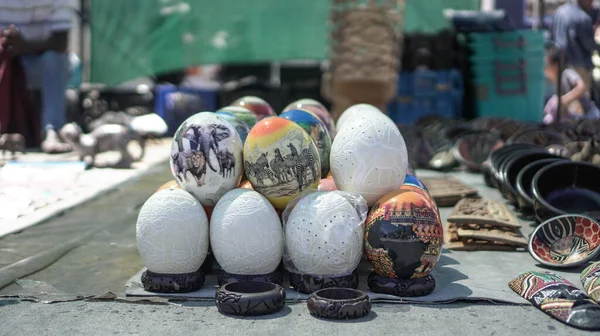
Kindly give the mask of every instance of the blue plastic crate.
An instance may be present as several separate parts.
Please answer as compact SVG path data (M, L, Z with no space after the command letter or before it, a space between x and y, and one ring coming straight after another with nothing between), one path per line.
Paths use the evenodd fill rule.
M457 70L452 70L448 71L423 71L413 73L413 90L412 94L403 94L398 96L388 107L388 114L396 123L403 124L413 124L420 118L424 116L433 114L449 118L455 118L460 116L462 112L462 99L464 92L463 82L461 72Z
M205 111L216 111L218 103L218 92L215 90L184 87L178 87L171 85L160 85L156 87L155 104L155 112L164 119L168 126L168 135L173 136L178 127L189 117L197 113Z

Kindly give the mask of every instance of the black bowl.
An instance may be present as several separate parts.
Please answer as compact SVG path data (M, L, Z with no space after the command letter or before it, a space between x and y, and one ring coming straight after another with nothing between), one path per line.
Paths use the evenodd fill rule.
M515 144L502 147L492 152L488 160L489 169L493 186L497 188L498 186L496 178L497 177L500 166L509 154L515 151L534 148L542 148L540 147L534 146L527 144Z
M536 218L540 223L553 217L568 214L576 214L585 215L600 221L600 166L588 163L567 161L560 161L551 164L538 171L534 177L532 183L532 190L534 205L534 209Z
M519 156L514 157L507 165L502 177L503 189L506 194L506 198L513 204L518 204L518 192L516 188L516 182L518 174L524 167L533 162L544 159L561 159L561 157L545 152L532 152L530 153L525 153Z
M552 158L550 159L544 159L535 161L529 164L522 169L520 171L517 177L516 184L516 188L518 192L518 196L517 198L519 209L522 213L528 214L533 212L532 183L533 178L538 171L549 164L562 160L568 160L565 158Z
M505 187L505 182L506 172L509 165L515 160L521 157L521 156L536 153L547 153L546 149L540 148L542 149L536 148L530 148L532 149L527 149L516 151L509 153L504 159L500 165L496 175L496 178L498 182L498 188L503 196L507 199L509 199L507 195L508 192Z

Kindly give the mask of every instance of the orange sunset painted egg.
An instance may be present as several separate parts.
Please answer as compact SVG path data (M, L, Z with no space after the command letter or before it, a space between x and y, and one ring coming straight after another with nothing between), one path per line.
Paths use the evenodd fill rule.
M259 121L252 129L248 135L244 148L243 154L245 171L253 188L264 196L278 209L284 209L290 200L307 190L316 190L321 178L321 165L317 148L313 140L299 125L287 119L278 117L271 117Z

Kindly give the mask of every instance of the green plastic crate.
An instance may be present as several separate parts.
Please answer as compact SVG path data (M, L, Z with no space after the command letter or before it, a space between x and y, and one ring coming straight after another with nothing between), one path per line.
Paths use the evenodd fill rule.
M528 75L523 82L516 81L503 83L501 88L498 87L494 78L486 77L482 77L473 79L476 95L476 107L478 117L506 117L521 121L540 122L543 117L545 86L544 76L540 74L536 75ZM499 90L518 90L524 88L524 92L502 92Z

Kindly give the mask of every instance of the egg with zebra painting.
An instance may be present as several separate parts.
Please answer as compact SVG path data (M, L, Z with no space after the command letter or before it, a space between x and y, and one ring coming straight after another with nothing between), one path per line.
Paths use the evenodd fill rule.
M241 180L241 176L243 171L242 154L243 145L241 139L234 126L224 118L212 112L202 112L192 116L183 122L176 132L172 143L170 165L172 173L179 187L191 193L204 206L214 206L225 193L237 187Z
M307 132L291 120L279 117L271 117L259 121L251 130L244 145L243 155L245 172L254 190L262 194L278 209L283 210L290 201L300 194L309 190L317 190L321 177L321 164L318 151L314 142Z
M329 172L329 159L332 143L331 138L324 123L319 120L316 116L307 111L299 109L294 109L283 112L280 117L293 121L303 128L311 137L315 143L316 146L319 153L321 164L321 175L326 177Z

